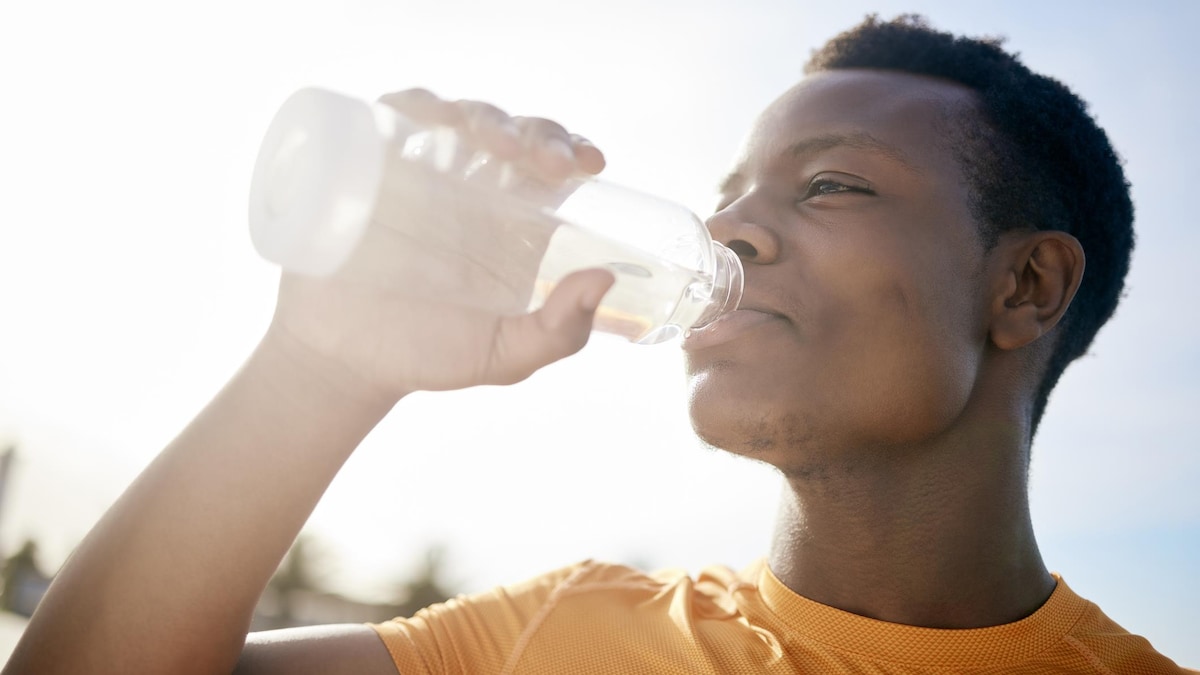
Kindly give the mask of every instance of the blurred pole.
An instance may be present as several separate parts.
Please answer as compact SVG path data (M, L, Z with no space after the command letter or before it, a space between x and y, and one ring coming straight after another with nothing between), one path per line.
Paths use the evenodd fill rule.
M9 445L0 456L0 559L5 558L5 553L3 549L3 520L5 501L5 497L7 490L7 485L9 478L10 467L16 451L16 445Z

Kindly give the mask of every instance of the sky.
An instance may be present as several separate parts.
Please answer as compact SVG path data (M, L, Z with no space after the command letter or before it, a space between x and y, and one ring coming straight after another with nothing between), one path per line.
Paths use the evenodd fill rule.
M1137 211L1138 244L1124 302L1087 355L1066 371L1035 442L1030 488L1035 527L1048 565L1116 620L1183 664L1200 665L1200 645L1191 637L1200 619L1200 434L1193 418L1200 404L1194 191L1200 49L1192 34L1200 4L1188 2L811 2L807 1L387 2L380 0L218 1L185 5L132 0L45 2L0 4L0 415L0 441L20 448L0 516L0 550L34 537L54 569L129 481L195 414L247 356L269 320L277 271L254 253L246 230L246 196L257 145L276 107L295 89L316 84L366 98L419 85L448 97L485 99L516 113L550 117L591 138L609 157L608 178L711 213L716 186L759 110L797 80L809 51L869 13L922 12L939 28L972 35L1004 35L1029 66L1063 80L1084 97L1126 162ZM766 552L780 483L772 469L705 449L689 431L679 345L637 346L599 335L582 352L515 386L412 396L373 432L335 480L305 531L325 548L328 585L368 599L403 578L433 543L447 546L450 582L465 591L486 589L588 557L659 567L743 566Z

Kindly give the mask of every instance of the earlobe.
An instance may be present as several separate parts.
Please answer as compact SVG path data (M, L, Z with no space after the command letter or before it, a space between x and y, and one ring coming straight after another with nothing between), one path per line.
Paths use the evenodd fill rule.
M1015 232L996 252L1002 256L1002 265L994 287L992 320L990 334L991 341L1000 349L1011 350L1026 346L1053 329L1065 313L1080 285L1085 265L1084 253L1077 239L1067 233L1056 231Z

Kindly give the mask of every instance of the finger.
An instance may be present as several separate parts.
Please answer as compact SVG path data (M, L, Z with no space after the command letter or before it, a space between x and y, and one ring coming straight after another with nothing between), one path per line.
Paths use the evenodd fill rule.
M523 148L522 130L506 112L495 106L484 102L463 100L454 104L460 111L465 122L464 133L469 144L500 159L515 159L519 157Z
M378 102L388 105L418 124L425 126L442 126L460 127L464 125L463 112L459 107L448 101L443 100L427 89L415 88L386 94L379 97Z
M587 342L591 332L595 313L603 297L615 282L615 278L611 272L601 269L590 269L573 273L563 278L548 297L542 308L533 313L506 319L502 322L492 355L492 375L496 384L510 384L523 380L540 368L579 351Z
M571 143L575 158L576 165L579 171L594 175L599 173L606 167L606 160L602 152L588 139L578 134L570 134Z
M380 103L390 106L418 125L436 133L451 133L458 139L452 143L448 138L434 143L440 146L435 162L439 170L456 175L471 170L474 165L492 156L513 156L520 152L520 131L509 120L507 133L503 131L503 125L509 118L503 111L486 103L471 101L446 101L427 90L418 88L385 94L378 99Z
M560 125L545 118L517 117L507 119L521 134L521 149L516 157L510 160L484 156L477 158L467 173L472 180L496 186L538 204L555 205L561 202L560 193L572 190L569 179L578 174L574 152L575 138ZM485 108L476 108L477 113L484 116L495 114Z
M526 117L516 117L513 122L522 130L523 142L526 152L520 163L524 169L542 180L551 184L557 184L576 171L575 156L570 135L562 125L544 118Z

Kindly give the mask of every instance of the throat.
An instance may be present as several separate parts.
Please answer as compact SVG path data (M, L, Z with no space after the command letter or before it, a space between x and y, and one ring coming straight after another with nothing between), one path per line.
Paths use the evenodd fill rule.
M1000 625L1022 619L1040 608L1056 585L1042 562L1029 517L1023 470L1014 469L1012 478L987 470L974 479L970 471L955 471L940 463L941 470L889 470L873 477L870 472L823 472L820 480L792 475L786 481L769 562L772 570L787 587L808 599L852 613L894 623L937 628L971 628Z

